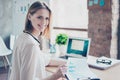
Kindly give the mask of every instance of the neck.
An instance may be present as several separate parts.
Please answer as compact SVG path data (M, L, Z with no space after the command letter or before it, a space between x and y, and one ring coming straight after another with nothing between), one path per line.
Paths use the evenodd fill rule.
M32 35L38 39L38 38L40 34L40 32L33 31L32 34Z

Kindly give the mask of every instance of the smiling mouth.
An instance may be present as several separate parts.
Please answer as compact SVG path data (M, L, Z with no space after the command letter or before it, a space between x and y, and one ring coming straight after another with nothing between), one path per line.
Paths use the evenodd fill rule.
M43 27L42 26L38 24L39 29L42 30L43 30Z
M39 23L38 26L40 27Z
M42 28L39 24L37 25L41 28Z

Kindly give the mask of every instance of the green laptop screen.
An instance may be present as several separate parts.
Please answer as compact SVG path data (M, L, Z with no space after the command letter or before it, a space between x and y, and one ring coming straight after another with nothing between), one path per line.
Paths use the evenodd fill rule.
M67 54L76 54L81 55L85 57L86 57L89 50L89 46L90 40L88 39L72 38L69 38L67 49Z

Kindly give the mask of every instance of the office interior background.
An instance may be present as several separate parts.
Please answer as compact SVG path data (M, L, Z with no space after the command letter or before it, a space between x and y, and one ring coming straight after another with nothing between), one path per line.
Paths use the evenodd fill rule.
M105 0L106 3L104 4L108 4L108 6L103 8L95 7L93 4L93 7L89 6L87 7L88 13L88 24L87 28L74 28L60 28L60 26L56 26L52 27L52 29L53 33L51 33L52 35L57 33L65 33L69 35L69 36L80 37L86 37L91 38L91 42L89 54L91 55L100 57L101 56L111 57L113 58L120 59L120 1L118 0ZM12 34L16 36L20 34L24 28L24 26L21 26L25 19L25 16L26 12L23 11L19 14L19 12L14 13L16 9L16 7L18 7L19 6L15 4L17 4L21 5L28 2L29 1L29 3L36 1L36 0L0 0L0 35L4 40L4 41L8 48L10 48L10 35ZM51 0L41 0L39 1L44 1L48 3L49 5L50 1ZM25 10L27 11L27 7ZM24 15L21 15L21 14L25 14ZM72 9L71 12L72 14ZM90 0L86 0L88 1ZM82 18L84 18L83 16ZM80 21L79 23L81 23ZM56 36L55 34L54 36ZM69 0L68 1L69 3Z

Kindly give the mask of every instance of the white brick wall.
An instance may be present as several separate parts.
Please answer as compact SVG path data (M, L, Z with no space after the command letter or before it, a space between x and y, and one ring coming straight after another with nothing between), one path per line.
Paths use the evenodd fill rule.
M119 0L112 0L113 5L112 6L112 18L111 22L112 28L112 38L111 43L110 56L112 58L117 58L117 29L119 16Z

